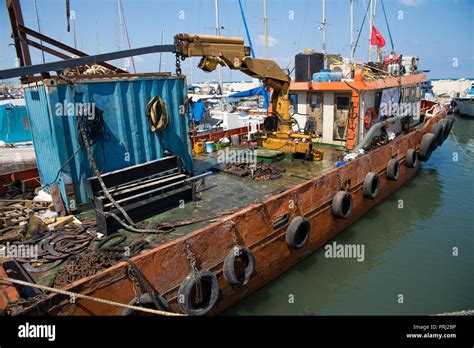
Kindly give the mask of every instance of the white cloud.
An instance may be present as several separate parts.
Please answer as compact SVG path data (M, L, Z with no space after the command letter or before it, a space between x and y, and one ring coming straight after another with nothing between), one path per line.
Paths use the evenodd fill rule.
M409 7L416 7L420 5L423 1L424 0L399 0L401 3Z
M277 45L278 44L278 40L275 38L271 36L268 36L268 45L269 47L273 47ZM265 42L265 38L264 35L259 35L258 39L257 40L257 44L263 46Z

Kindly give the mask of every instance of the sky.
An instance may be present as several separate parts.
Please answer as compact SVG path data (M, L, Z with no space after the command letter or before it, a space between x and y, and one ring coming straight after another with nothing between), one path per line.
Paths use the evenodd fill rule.
M383 0L384 5L396 52L405 55L417 55L420 59L420 69L430 70L430 78L449 78L474 77L474 0ZM130 42L132 48L161 44L162 32L164 44L172 43L176 33L192 33L215 34L215 13L214 0L121 0ZM276 60L279 66L293 68L295 54L306 49L322 50L322 33L319 29L322 18L322 0L267 0L267 8L269 39L269 58ZM120 40L120 28L117 12L118 0L70 0L72 10L76 12L75 28L77 48L89 54L103 53L128 48L127 40ZM350 13L349 0L327 0L327 52L350 56ZM67 32L65 0L36 0L41 32L71 46L75 46L73 31ZM264 41L263 0L241 0L244 10L256 56L265 57ZM219 14L222 36L242 36L248 44L239 7L238 0L219 0ZM15 68L15 51L12 45L10 24L4 1L0 1L0 69ZM199 58L185 60L182 67L190 82L217 80L217 72L205 73L196 68ZM159 72L160 54L141 55L134 59L137 72ZM381 0L377 0L375 25L388 42L384 48L389 52L391 46ZM367 20L362 29L356 53L356 59L367 61L368 53L369 25ZM34 0L21 0L25 26L38 30L34 7ZM368 0L354 0L354 36L358 36ZM162 56L161 71L174 71L174 55L165 52ZM250 80L239 72L223 69L224 81ZM42 62L41 51L31 48L34 65ZM46 54L46 62L59 60Z

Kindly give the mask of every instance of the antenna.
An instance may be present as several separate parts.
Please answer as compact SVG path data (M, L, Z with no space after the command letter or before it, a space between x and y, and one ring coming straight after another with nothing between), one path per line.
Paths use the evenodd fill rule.
M40 24L37 7L37 2L38 1L34 0L34 6L35 14L37 25L38 32L41 34ZM42 58L43 63L45 63L45 57L44 52L45 51L41 50ZM40 39L40 44L43 45L42 39L41 41Z

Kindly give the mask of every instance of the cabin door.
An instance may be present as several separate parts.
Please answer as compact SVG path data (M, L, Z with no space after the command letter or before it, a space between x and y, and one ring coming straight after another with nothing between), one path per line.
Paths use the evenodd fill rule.
M308 116L314 118L313 120L315 125L314 133L318 136L322 136L323 132L323 97L322 93L308 93L307 106ZM308 121L312 121L308 119Z
M333 140L341 140L345 141L347 138L347 134L349 118L350 103L351 97L350 95L335 95L335 112L334 119L333 136Z

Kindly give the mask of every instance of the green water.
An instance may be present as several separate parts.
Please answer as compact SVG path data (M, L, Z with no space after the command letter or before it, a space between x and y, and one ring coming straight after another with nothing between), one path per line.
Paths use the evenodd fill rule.
M227 312L227 314L248 315L300 315L309 309L320 315L411 314L433 314L474 308L474 216L474 119L457 118L452 133L442 146L434 152L429 162L423 164L418 175L333 240L341 244L360 244L365 246L365 260L358 263L356 259L326 258L323 247L318 250L287 272ZM458 248L458 256L453 256L453 248ZM399 209L399 200L403 200L403 209ZM399 303L399 295L403 295L403 303ZM457 152L458 161L452 161Z

